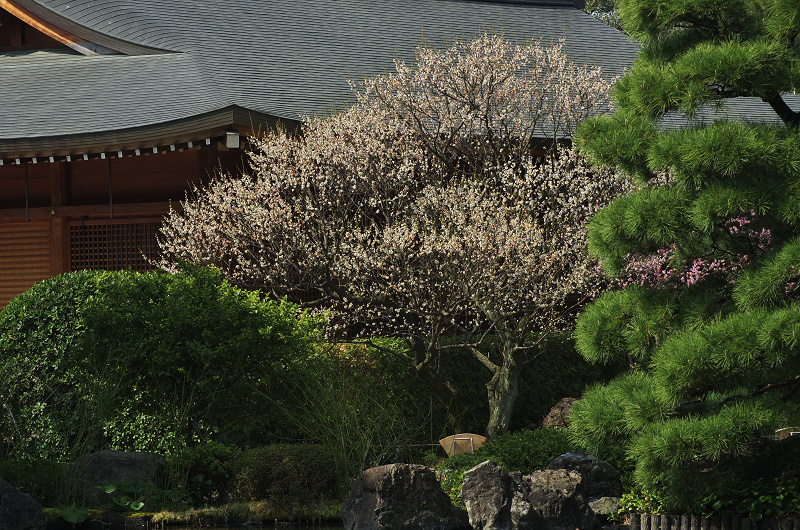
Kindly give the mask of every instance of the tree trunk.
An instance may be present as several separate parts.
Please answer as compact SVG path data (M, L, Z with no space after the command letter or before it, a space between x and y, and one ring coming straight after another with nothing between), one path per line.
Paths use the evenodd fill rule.
M509 426L514 406L519 394L519 381L521 368L515 357L515 344L507 341L504 345L503 356L503 362L494 373L493 377L487 384L489 411L489 421L486 429L489 437L507 432Z
M447 412L449 421L452 423L457 433L463 432L464 427L463 423L466 415L466 409L457 391L439 375L435 373L426 366L417 370L418 375L424 380L435 393Z
M410 339L408 343L414 355L414 363L417 374L428 384L445 408L449 419L457 433L463 432L466 409L457 390L436 371L431 368L431 362L424 362L432 353L426 350L426 344L422 341Z

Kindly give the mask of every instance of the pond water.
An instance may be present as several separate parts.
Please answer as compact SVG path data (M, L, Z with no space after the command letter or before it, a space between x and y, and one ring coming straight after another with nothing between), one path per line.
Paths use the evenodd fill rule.
M330 522L311 524L305 521L298 523L281 522L277 523L264 521L262 526L247 526L243 525L233 526L180 526L181 530L272 530L276 529L295 530L342 530L344 524L335 524Z

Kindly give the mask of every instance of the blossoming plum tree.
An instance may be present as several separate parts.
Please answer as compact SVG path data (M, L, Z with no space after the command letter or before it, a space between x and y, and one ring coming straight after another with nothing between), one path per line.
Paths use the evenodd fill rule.
M601 280L597 268L584 249L584 221L618 192L623 183L607 171L592 172L572 151L554 150L543 165L534 155L538 139L567 136L583 118L606 107L609 84L599 69L574 66L559 46L513 45L498 36L485 36L472 41L457 41L444 52L420 46L414 66L396 61L396 73L367 79L356 88L356 103L345 112L307 120L299 136L276 130L254 140L250 174L218 179L183 203L183 213L171 212L163 228L162 247L165 267L183 259L218 266L233 283L299 301L330 314L332 340L386 336L403 338L409 347L408 361L440 398L458 429L465 412L455 385L440 374L447 349L468 348L493 375L487 385L490 412L487 433L495 434L506 430L517 396L520 364L535 346L533 339L567 326L577 305L597 292ZM483 348L491 338L498 345L494 351ZM457 343L442 340L445 336L460 337Z

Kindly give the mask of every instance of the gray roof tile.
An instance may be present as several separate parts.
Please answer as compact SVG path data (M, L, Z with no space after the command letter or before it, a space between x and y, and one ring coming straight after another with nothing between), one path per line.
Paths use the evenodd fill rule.
M566 51L576 63L601 63L610 75L620 74L635 58L639 45L574 7L465 0L212 0L18 0L43 17L93 31L120 42L171 52L151 55L74 57L65 52L13 57L0 55L0 78L3 82L0 107L16 109L0 120L0 153L4 140L87 134L157 124L186 118L236 105L282 119L299 120L305 115L328 112L332 107L345 105L353 98L346 79L392 71L395 55L412 58L414 46L421 40L438 47L457 37L470 38L487 31L502 31L511 39L554 41L564 36Z

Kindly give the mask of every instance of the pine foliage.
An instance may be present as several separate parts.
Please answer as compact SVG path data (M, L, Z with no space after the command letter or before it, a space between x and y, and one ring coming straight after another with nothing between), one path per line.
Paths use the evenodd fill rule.
M609 165L635 176L641 188L613 201L589 222L588 247L620 287L601 296L583 311L577 323L577 344L585 358L598 363L628 362L632 370L607 385L590 388L573 410L573 434L594 451L631 462L637 484L661 496L668 510L699 510L706 495L719 492L735 473L735 463L759 437L771 434L776 427L800 424L800 296L800 113L786 104L800 84L800 4L793 0L620 0L623 28L644 46L631 71L612 90L618 107L614 115L592 118L577 130L576 143L596 163ZM753 115L723 119L716 113L733 97L768 105L774 112L774 120L759 123ZM676 117L688 125L675 128Z

